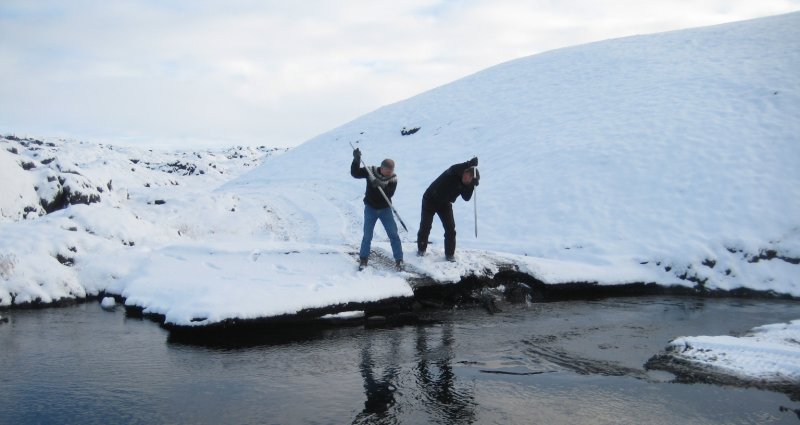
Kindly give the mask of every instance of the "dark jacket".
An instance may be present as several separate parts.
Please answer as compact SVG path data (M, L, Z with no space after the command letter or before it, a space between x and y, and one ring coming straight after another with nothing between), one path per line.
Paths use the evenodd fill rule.
M369 170L364 167L359 167L361 161L357 158L354 158L351 164L351 175L355 178L367 178L367 183L365 192L364 203L375 209L381 209L389 207L386 201L377 189L381 187L386 195L390 200L395 192L397 184L397 177L394 173L389 177L384 177L380 172L380 167L369 166Z
M465 186L462 182L462 174L471 166L469 161L452 165L435 180L431 184L424 193L423 198L424 201L435 205L440 205L446 203L451 203L456 201L459 195L467 202L471 199L475 186L479 181L479 174L477 174L477 179L473 179L473 183Z

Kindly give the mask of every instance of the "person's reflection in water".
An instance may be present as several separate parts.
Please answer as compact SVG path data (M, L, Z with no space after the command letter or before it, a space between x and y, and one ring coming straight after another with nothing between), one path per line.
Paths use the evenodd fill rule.
M434 422L458 424L471 423L475 421L475 405L474 398L470 391L456 388L455 375L452 368L454 339L452 324L448 323L441 327L441 346L429 348L428 344L429 339L427 327L418 327L416 348L418 359L415 372L419 389L424 394L423 401L430 412L435 412L439 417ZM438 375L434 370L438 371Z
M376 377L376 365L373 356L373 332L368 331L364 338L361 353L360 371L364 381L364 387L366 398L363 411L357 415L353 423L357 424L368 423L384 423L389 424L398 422L389 414L390 408L396 403L394 394L397 389L396 385L399 368L398 364L399 348L400 343L398 331L392 331L389 338L390 344L389 351L385 356L385 362L379 362L384 364L383 373L380 377Z

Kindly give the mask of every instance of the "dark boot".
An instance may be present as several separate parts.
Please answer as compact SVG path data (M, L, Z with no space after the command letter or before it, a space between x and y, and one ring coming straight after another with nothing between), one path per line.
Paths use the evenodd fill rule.
M396 260L396 270L398 271L402 271L403 269L403 260Z
M361 271L363 271L367 266L368 262L368 258L362 258L364 257L360 258L358 270Z

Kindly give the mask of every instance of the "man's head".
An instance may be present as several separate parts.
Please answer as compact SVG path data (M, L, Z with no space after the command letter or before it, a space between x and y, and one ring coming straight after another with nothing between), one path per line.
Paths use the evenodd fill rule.
M463 172L461 180L464 185L468 185L473 183L473 179L475 181L475 185L477 185L480 178L480 175L476 167L469 167Z
M387 158L382 161L380 167L380 172L383 176L388 177L392 176L394 173L395 164L393 160Z

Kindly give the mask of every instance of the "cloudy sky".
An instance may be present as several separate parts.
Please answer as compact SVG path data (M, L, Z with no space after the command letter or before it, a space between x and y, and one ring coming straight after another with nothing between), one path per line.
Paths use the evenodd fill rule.
M300 0L183 0L0 0L0 133L46 137L67 137L96 142L136 144L150 147L246 144L250 145L293 146L373 110L506 61L562 47L611 38L722 23L800 10L800 0L529 0Z

